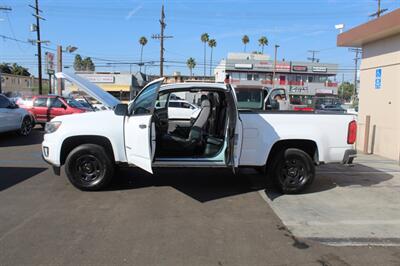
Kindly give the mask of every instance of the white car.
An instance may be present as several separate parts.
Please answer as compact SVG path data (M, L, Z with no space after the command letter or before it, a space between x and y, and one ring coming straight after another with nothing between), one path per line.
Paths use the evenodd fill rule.
M199 107L184 100L170 100L168 103L168 117L171 119L179 119L177 120L185 119L189 120L196 117L194 114L198 114L199 108Z
M113 110L56 117L46 124L46 132L42 146L43 159L51 164L56 174L60 174L60 167L64 164L67 177L74 186L82 190L98 190L106 187L113 177L116 165L136 166L152 174L154 167L205 167L209 168L228 167L235 172L237 167L249 167L261 170L276 183L279 189L285 193L298 193L310 186L315 178L315 166L324 163L351 163L356 154L353 145L356 139L357 124L353 115L298 113L281 113L238 109L235 91L229 84L209 83L191 83L163 84L163 78L149 83L129 105L122 103L96 85L83 78L73 74L57 73L56 77L65 79L76 84L87 93ZM188 93L198 93L201 102L200 111L196 119L185 127L178 127L175 131L168 130L176 121L168 117L168 103L175 92ZM157 98L160 103L157 107Z
M0 94L0 133L11 131L17 131L20 135L25 136L29 135L34 125L34 121L31 116L29 112L22 108L19 108L17 104L16 104L10 100L5 96Z

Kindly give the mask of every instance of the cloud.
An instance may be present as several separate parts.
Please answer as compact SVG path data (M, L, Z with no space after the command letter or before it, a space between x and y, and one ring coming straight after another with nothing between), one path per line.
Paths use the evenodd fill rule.
M137 12L143 8L143 7L144 6L140 5L130 11L125 18L126 20L130 20Z

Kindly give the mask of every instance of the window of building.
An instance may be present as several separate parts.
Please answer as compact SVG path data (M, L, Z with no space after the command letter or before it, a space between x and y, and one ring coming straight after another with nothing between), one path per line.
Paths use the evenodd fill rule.
M253 81L253 75L251 74L247 74L247 80L251 81L252 79Z
M312 76L308 76L308 79L307 77L308 82L313 82L314 81L314 77Z

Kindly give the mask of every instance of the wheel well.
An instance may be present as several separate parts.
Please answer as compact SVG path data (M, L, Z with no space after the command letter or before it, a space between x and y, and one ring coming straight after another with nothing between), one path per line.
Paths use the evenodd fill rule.
M69 153L75 148L83 144L96 144L101 146L105 148L107 154L110 154L112 160L114 160L114 155L111 142L108 138L101 136L91 135L88 135L84 136L76 136L65 139L61 147L60 160L61 165L63 165Z
M299 149L307 153L313 160L316 164L319 161L318 156L318 148L316 142L315 142L311 140L304 140L298 139L300 140L282 140L275 143L271 149L266 163L267 167L270 164L278 153L289 148L294 148Z

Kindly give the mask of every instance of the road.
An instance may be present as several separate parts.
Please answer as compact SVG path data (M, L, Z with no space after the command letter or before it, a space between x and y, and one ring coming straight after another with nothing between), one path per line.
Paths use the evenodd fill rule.
M63 173L61 177L54 176L49 168L41 159L40 153L41 131L35 129L32 135L25 139L12 134L0 134L0 265L7 265L90 265L299 265L400 265L400 246L329 246L308 238L295 237L276 214L277 206L266 201L259 193L270 188L270 183L265 184L263 177L256 174L241 174L236 176L225 170L212 171L205 169L195 170L169 169L159 170L152 176L138 169L121 169L109 190L98 192L80 192L70 185Z

